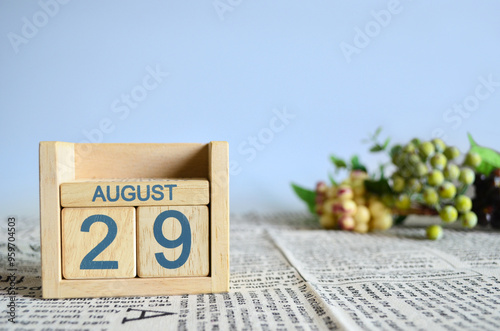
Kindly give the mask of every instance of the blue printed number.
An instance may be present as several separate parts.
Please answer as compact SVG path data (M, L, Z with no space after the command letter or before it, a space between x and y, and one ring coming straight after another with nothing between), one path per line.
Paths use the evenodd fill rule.
M182 251L178 259L173 261L170 261L166 259L163 253L156 253L155 256L158 263L163 267L169 269L176 269L182 266L189 258L191 247L191 231L189 222L186 216L181 212L174 210L170 210L162 212L158 215L154 223L153 230L154 236L157 242L162 246L169 249L176 248L182 245ZM171 217L177 219L180 223L182 229L181 234L176 240L168 240L163 234L162 228L164 221Z
M115 221L110 217L106 215L92 215L84 220L81 227L81 232L89 232L91 225L97 222L101 222L107 225L108 229L108 232L104 239L85 256L82 261L80 265L80 269L118 269L118 261L94 261L95 258L102 252L112 243L115 238L117 234L117 226Z

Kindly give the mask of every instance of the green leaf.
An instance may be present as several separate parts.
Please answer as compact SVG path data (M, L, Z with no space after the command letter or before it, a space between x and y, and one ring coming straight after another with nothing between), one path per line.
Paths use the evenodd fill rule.
M293 183L291 183L291 185L294 191L300 199L304 201L307 205L310 212L316 215L315 206L316 192L299 186Z
M328 174L328 175L331 185L335 186L339 185L337 183L331 174Z
M474 141L474 140L471 134L469 133L468 132L468 137L471 147L474 147L479 145Z
M357 155L354 155L351 159L351 169L354 170L361 170L367 172L367 168L359 162L359 159Z
M379 167L380 179L385 179L385 169L386 165L384 164L380 164Z
M390 141L390 138L387 138L382 145L378 143L377 143L373 146L370 148L370 152L376 152L385 151Z
M487 176L494 170L495 170L496 167L492 166L492 165L485 162L481 162L479 166L476 168L476 172L483 174Z
M378 127L375 132L373 136L374 141L377 137L378 137L382 130L382 127Z
M385 150L390 142L390 138L387 138L384 142L383 146L382 146L384 150Z
M330 159L336 168L337 170L343 168L347 168L347 165L345 161L332 155L331 154Z
M469 132L468 135L469 141L471 145L470 151L478 153L481 157L482 160L480 164L477 168L476 171L483 174L487 175L491 174L489 173L496 168L500 168L500 154L494 150L489 148L478 145L476 141L472 137L472 136Z
M391 188L387 179L383 178L382 178L378 180L365 180L364 183L366 190L372 193L374 193L378 195L382 195L388 193L392 193L392 192Z
M350 162L351 160L351 164L353 168L358 166L359 164L359 157L357 155L353 155L355 156L352 156Z
M497 152L491 149L484 147L479 146L475 146L471 148L471 151L478 153L481 156L482 162L485 162L497 168L500 168L500 154Z
M378 144L375 145L368 150L371 152L379 152L384 150L384 147Z

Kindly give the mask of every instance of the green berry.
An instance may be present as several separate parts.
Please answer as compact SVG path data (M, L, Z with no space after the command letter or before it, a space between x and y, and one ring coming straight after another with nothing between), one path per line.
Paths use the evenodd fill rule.
M446 156L448 160L452 160L460 156L460 152L458 148L453 146L448 146L444 151L444 155Z
M395 203L396 208L403 210L410 208L411 202L411 201L408 195L406 194L401 194L396 198Z
M396 166L401 167L399 166L404 165L405 161L405 154L401 152L401 153L396 154L393 158L393 162Z
M471 211L467 211L469 212L464 213L461 217L462 226L466 228L473 228L476 226L478 219L477 215L473 212Z
M428 172L429 170L426 164L422 162L420 162L414 166L413 171L414 176L419 177L419 178L425 176Z
M437 152L443 152L445 150L446 146L447 145L443 142L444 141L438 138L436 138L432 140L432 142L434 145Z
M461 213L465 213L470 211L472 207L472 201L468 196L464 195L459 195L455 200L455 206L457 210Z
M435 150L434 144L431 142L428 141L421 143L419 147L419 154L421 155L423 159L427 160L430 156L434 154Z
M409 164L413 166L418 164L421 163L421 160L419 156L415 154L410 154L407 159Z
M414 178L411 178L406 182L406 186L409 191L418 193L419 192L422 190L422 184L418 179Z
M459 179L460 182L467 185L472 185L470 184L474 183L475 178L475 174L473 170L469 168L462 168L460 172Z
M410 153L414 153L416 150L416 148L414 144L410 142L411 143L409 143L403 147L403 152Z
M464 164L473 168L477 168L480 164L482 160L481 156L477 153L473 152L468 152L465 158Z
M440 170L434 169L428 174L427 179L429 185L434 186L438 186L442 184L444 180L444 176L442 172Z
M437 225L432 225L426 228L426 235L428 239L433 240L437 240L441 238L443 234L443 230L441 226Z
M411 168L407 166L404 166L399 169L399 171L400 173L403 178L407 178L411 177L412 173Z
M420 143L420 139L416 138L414 138L411 140L411 144L412 143L417 147L419 146L421 142Z
M443 207L439 213L440 218L445 222L447 223L451 223L456 221L458 216L458 212L456 208L450 205L446 205L448 206Z
M438 190L440 197L444 199L449 199L453 198L456 194L456 188L454 184L446 181L442 183Z
M393 187L392 187L395 192L401 192L403 191L405 186L405 182L404 178L398 175L394 175L393 178Z
M443 172L444 175L446 179L452 181L458 179L458 178L460 174L460 169L457 165L449 163L445 168Z
M428 187L427 186L424 190L423 195L424 200L426 204L431 205L431 206L436 204L439 200L439 197L437 192L434 188Z
M447 163L447 158L441 153L436 153L431 157L430 162L433 168L437 169L442 170L444 169Z
M399 164L399 159L402 153L402 147L399 145L397 145L392 148L391 149L392 161L395 165Z

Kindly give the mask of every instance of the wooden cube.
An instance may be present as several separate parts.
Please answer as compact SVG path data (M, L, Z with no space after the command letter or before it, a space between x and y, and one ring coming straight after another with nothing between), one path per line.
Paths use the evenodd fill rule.
M137 264L139 277L169 277L192 276L207 276L209 272L209 230L208 207L204 206L167 206L163 207L137 207L137 241L138 245Z
M62 208L62 271L64 279L111 278L132 278L136 276L136 242L135 207L113 207L111 208Z

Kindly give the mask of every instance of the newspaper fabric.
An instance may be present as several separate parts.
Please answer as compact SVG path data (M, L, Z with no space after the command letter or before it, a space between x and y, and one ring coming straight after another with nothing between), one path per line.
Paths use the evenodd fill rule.
M231 284L229 293L198 295L47 300L41 298L39 229L28 220L19 220L16 226L16 252L15 277L9 270L8 240L1 238L0 251L1 270L0 279L0 330L231 330L500 330L500 232L494 231L447 229L443 238L436 242L425 240L425 227L409 225L374 234L359 234L342 231L327 231L319 229L317 223L306 214L296 213L283 213L264 216L253 214L231 216ZM1 224L2 234L7 238L7 227ZM12 301L15 307L12 319Z

